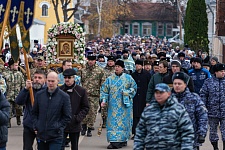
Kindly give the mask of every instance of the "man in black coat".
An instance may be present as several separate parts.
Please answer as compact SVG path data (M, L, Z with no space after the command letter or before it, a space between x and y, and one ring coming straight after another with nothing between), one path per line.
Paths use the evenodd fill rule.
M29 80L26 81L26 85L25 88L22 89L16 98L15 102L19 105L25 106L23 120L23 128L24 126L23 133L23 150L33 150L33 144L36 137L36 135L33 129L33 126L31 114L32 108L31 99L30 97L29 88L32 87L34 95L39 91L45 88L46 76L45 72L43 70L39 69L37 69L34 74L33 81Z
M64 145L67 137L69 134L69 138L71 142L71 150L78 150L78 146L80 133L81 129L81 123L82 121L86 116L89 110L89 104L88 102L86 90L82 87L78 85L76 85L74 78L75 78L76 72L74 69L67 69L63 72L64 80L65 84L61 86L60 89L67 93L70 97L70 101L72 110L72 115L71 113L72 119L65 129L64 132L64 140L62 148L64 150Z
M183 68L181 68L181 64L179 60L172 60L171 65L171 69L167 75L163 77L163 83L167 83L165 84L169 85L170 88L173 88L173 84L172 77L174 73L179 72L183 72L187 74L187 70ZM190 77L189 83L188 81L187 87L189 88L190 92L194 92L194 86L193 81Z
M32 111L32 118L34 127L33 128L37 136L38 150L61 150L63 139L64 130L68 123L70 122L71 118L71 109L70 98L68 94L67 94L57 87L58 83L58 76L56 72L49 72L47 76L47 88L44 89L36 93L35 100Z
M143 60L136 60L135 64L136 70L135 72L131 74L131 75L135 81L137 85L137 92L134 98L133 99L133 123L132 132L135 136L135 130L138 123L140 119L142 113L146 105L146 95L148 87L148 84L151 78L151 74L147 71L143 69ZM134 135L132 138L133 139Z
M10 117L10 105L9 103L6 99L2 92L0 90L0 134L1 132L0 137L0 149L6 149L6 145L8 138L8 121Z

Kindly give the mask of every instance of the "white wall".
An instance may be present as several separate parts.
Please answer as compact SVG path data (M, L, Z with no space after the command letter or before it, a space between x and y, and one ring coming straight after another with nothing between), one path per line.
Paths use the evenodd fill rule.
M44 42L44 34L48 34L46 33L44 33L44 27L45 27L44 25L40 25L36 24L37 25L32 25L30 29L30 35L31 49L34 45L34 41L33 43L34 40L38 40L40 45L47 44L45 43Z

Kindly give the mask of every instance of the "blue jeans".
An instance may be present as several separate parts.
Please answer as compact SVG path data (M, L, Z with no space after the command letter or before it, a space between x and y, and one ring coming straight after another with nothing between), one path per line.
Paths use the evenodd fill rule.
M6 147L2 147L1 149L0 147L0 150L6 150Z
M62 145L63 141L63 137L62 139L58 139L46 142L40 140L36 140L38 141L38 150L61 150Z

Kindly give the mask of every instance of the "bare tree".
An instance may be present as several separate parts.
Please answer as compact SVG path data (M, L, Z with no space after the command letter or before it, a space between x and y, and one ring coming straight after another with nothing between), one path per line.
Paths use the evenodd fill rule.
M65 22L69 21L74 15L78 9L78 8L80 4L81 0L77 0L77 3L75 4L70 8L68 7L69 5L70 4L74 2L71 0L60 0L60 3L62 7L61 7L63 14L63 18L64 16L63 21ZM52 1L54 8L55 13L57 21L57 23L60 23L61 22L58 11L59 5L59 0L52 0ZM68 13L71 12L70 14Z

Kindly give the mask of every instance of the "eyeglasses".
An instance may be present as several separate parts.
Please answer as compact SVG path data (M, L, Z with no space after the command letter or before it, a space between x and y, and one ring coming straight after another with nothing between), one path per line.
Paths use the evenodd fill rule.
M70 76L64 76L64 79L68 78L69 79L73 78Z

